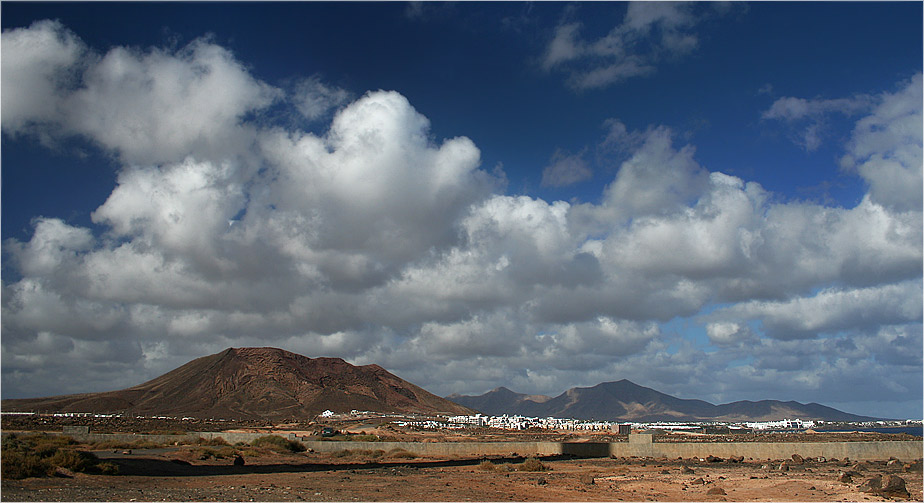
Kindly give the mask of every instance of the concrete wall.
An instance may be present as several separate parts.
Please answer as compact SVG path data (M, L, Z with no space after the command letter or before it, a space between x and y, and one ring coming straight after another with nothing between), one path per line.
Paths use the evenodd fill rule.
M795 453L805 457L820 457L857 460L886 460L893 457L906 461L924 457L921 441L833 442L790 442L768 443L749 442L707 443L654 443L632 442L608 443L511 442L446 442L438 443L402 442L327 442L308 441L302 442L305 446L318 452L332 452L342 450L384 450L401 449L423 456L453 456L538 455L542 456L566 454L585 457L647 457L671 459L714 456L721 457L742 456L746 459L762 460L769 459L790 459Z
M706 457L710 455L725 458L732 456L742 456L746 459L762 460L771 459L789 459L794 453L806 457L819 457L858 460L886 460L893 457L906 461L924 457L924 449L921 441L872 441L868 442L769 442L685 443L610 443L610 456L624 456L676 458Z
M746 459L762 460L771 459L789 459L794 453L804 457L849 458L853 460L886 460L892 457L905 461L924 457L924 444L920 441L820 442L722 442L658 443L649 435L630 435L628 442L607 443L515 442L376 442L304 441L292 434L281 435L300 442L317 452L333 452L343 450L385 450L402 449L421 456L523 456L572 455L586 457L625 457L684 458L714 456L725 458L732 456L742 456ZM267 433L197 432L184 435L115 434L70 434L79 441L111 441L128 442L143 440L167 444L183 441L194 441L198 438L210 439L219 437L232 444L239 442L249 443Z

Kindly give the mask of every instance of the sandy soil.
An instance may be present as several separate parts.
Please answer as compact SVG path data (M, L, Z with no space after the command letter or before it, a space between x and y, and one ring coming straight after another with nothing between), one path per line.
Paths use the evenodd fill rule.
M922 501L922 472L906 472L902 463L868 462L860 464L830 461L791 466L788 471L779 471L779 463L649 459L543 459L547 472L515 471L522 459L493 459L494 469L489 470L477 459L391 459L387 457L349 456L314 453L265 456L247 459L245 466L234 466L230 459L199 461L190 456L189 448L123 452L97 452L120 466L120 476L74 474L64 477L2 481L2 499L6 501L532 501L889 501L887 496L861 492L861 483L876 475L898 475L904 479L911 496L890 499ZM854 471L852 482L838 482L840 473Z

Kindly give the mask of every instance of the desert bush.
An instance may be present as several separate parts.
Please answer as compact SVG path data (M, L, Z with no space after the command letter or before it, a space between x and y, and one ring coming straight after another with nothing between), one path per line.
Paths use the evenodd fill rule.
M99 460L95 455L89 452L66 449L59 449L47 459L52 466L64 468L71 471L78 472L87 472L96 471Z
M100 471L98 458L91 453L77 450L70 447L77 443L72 438L64 436L38 435L33 434L20 437L12 435L6 438L2 446L2 459L0 473L4 479L20 479L28 477L42 477L52 475L57 467L77 472L85 472L92 473Z
M148 440L138 439L140 440L128 441L123 441L111 440L88 443L89 448L96 450L121 449L143 449L164 447L167 444L155 442Z
M4 479L21 479L29 477L43 477L49 475L53 468L48 461L33 453L28 453L17 450L4 448L2 451L2 460L0 460L0 475Z
M518 467L518 471L531 472L537 472L546 471L549 469L542 462L537 459L533 457L529 457L522 463Z
M496 471L497 469L496 465L492 462L488 460L484 460L478 465L478 469L482 470L483 471Z
M251 442L251 446L263 448L278 452L302 452L307 449L299 442L287 439L277 435L267 435L257 438Z
M229 442L222 437L205 438L199 437L196 442L197 445L206 446L230 446ZM238 444L244 445L241 441Z
M391 450L387 453L387 457L391 458L402 459L408 459L417 458L416 454L413 453L400 448L396 448Z
M106 461L104 462L98 462L97 467L98 471L103 475L116 475L120 472L118 466L111 462Z
M377 435L365 434L358 434L354 435L349 435L345 440L354 441L377 442L381 440Z
M200 460L217 459L223 459L235 456L237 453L231 446L219 446L218 448L204 447L199 447L191 451L191 455L195 458Z
M330 453L330 456L334 458L338 458L349 457L353 455L353 451L346 449L341 449L343 450L334 451Z

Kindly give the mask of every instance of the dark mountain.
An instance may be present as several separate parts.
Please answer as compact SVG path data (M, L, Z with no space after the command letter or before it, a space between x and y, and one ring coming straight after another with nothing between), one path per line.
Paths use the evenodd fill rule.
M217 354L196 359L153 380L124 390L31 399L11 399L2 401L3 411L28 411L118 413L236 419L308 419L328 409L335 412L348 412L353 409L383 412L466 414L472 412L467 408L432 394L415 385L401 379L377 365L354 366L339 358L311 358L274 348L231 348Z
M765 400L756 402L742 401L719 405L715 405L701 400L677 398L633 383L627 380L613 381L586 388L572 388L554 398L516 393L505 388L498 388L479 396L450 395L447 399L489 415L515 414L533 417L552 417L646 422L663 421L765 421L792 418L839 421L859 421L876 419L847 413L815 403L806 404L790 401Z

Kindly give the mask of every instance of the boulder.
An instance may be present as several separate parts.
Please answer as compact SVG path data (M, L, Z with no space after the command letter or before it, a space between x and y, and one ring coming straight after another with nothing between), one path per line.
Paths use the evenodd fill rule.
M922 463L922 460L917 460L912 462L904 464L903 468L905 472L922 471L922 466L924 466L924 463Z
M800 465L804 464L804 459L801 455L797 454L793 454L791 457L792 459L792 463L795 465Z
M712 487L714 488L710 488L707 492L708 495L726 495L727 493L722 488L718 487Z
M243 457L241 455L237 455L234 459L233 464L236 466L243 466L245 465L245 461Z
M788 462L784 461L778 466L778 470L781 471L789 471L790 466Z
M704 479L702 477L698 477L698 478L693 480L691 483L691 484L698 485L703 485L706 483Z
M881 476L877 475L867 479L860 485L858 489L863 492L872 493L876 493L881 489L882 485L882 480Z
M728 458L729 462L735 463L739 463L744 461L744 457L742 456L730 456L732 457Z
M706 461L712 463L722 462L723 460L722 458L710 455L706 457Z
M680 470L682 474L693 474L694 472L695 471L691 468L685 465L682 465Z
M845 483L851 483L852 481L852 477L849 473L843 472L839 472L838 477L838 482Z
M595 477L593 475L589 474L582 474L580 477L580 481L582 484L589 485L594 485L595 481Z
M910 498L910 495L906 487L906 482L902 477L895 475L886 475L881 481L880 493L893 497Z

